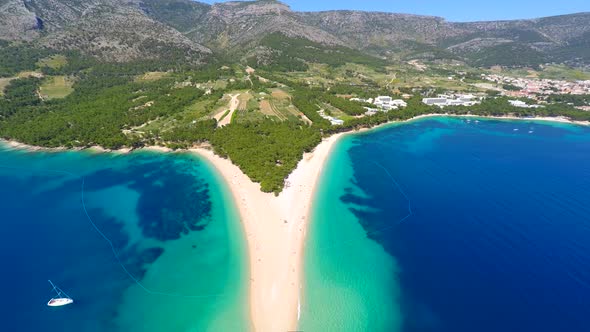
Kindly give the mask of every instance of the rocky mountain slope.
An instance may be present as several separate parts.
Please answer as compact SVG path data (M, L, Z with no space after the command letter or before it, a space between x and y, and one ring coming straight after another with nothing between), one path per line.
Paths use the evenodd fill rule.
M556 61L590 62L590 12L529 20L462 23L453 23L437 17L387 13L352 11L296 12L281 2L269 0L224 3L211 5L188 0L0 0L0 39L9 40L35 41L54 49L75 49L108 60L124 61L149 57L168 57L172 54L181 54L190 59L200 58L211 51L226 54L245 53L259 45L265 37L278 33L290 38L299 38L328 47L349 47L376 55L394 58L457 58L483 67L496 64L515 65Z
M23 1L11 0L0 0L0 39L9 40L31 40L38 37L41 29L42 29L42 25L35 14L29 10L28 10Z
M5 0L3 7L16 8L0 17L0 39L29 41L34 40L36 44L59 50L76 50L108 61L128 61L136 59L148 59L176 55L180 55L188 60L198 61L202 56L212 52L207 48L192 41L175 29L148 16L140 7L141 2L132 0L125 2L114 0ZM12 23L17 21L19 25Z
M161 20L174 27L193 40L220 51L231 49L259 41L269 34L276 33L281 33L289 37L298 37L327 45L340 45L344 42L321 28L309 24L302 19L299 13L293 11L286 5L277 1L268 0L247 2L231 2L221 3L210 6L202 4L189 0L144 0L148 15ZM182 14L179 14L178 8L183 8Z

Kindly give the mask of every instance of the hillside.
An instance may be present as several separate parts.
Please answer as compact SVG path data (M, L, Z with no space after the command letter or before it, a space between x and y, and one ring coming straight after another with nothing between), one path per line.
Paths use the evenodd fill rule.
M344 46L391 59L459 59L476 66L509 65L534 65L547 62L567 62L590 63L590 12L528 20L456 23L437 17L388 13L353 11L297 12L280 2L271 0L223 3L211 5L189 0L131 0L127 1L105 0L0 0L0 39L12 41L32 41L56 50L75 50L107 60L124 61L145 58L168 58L180 55L189 61L195 61L212 50L221 56L238 53L242 56L264 43L265 37L279 33L292 39L303 39L328 47Z
M563 64L541 65L551 61L580 65L590 63L590 14L578 14L530 20L491 22L453 23L437 17L353 11L297 12L277 1L267 0L210 5L188 0L0 0L0 138L43 147L101 147L115 149L159 145L175 149L207 144L220 156L228 157L265 191L279 193L285 185L284 181L306 152L311 151L325 135L436 112L472 113L482 115L563 116L582 121L590 120L590 113L566 103L590 106L584 97L556 96L548 107L536 109L511 107L507 97L495 97L505 89L519 90L517 86L493 84L485 80L486 75L501 73L530 77L581 80L590 78L588 71ZM491 97L484 106L443 110L422 103L422 96L433 96L450 91ZM377 111L369 100L378 96L394 96L401 108Z
M215 4L211 6L187 0L145 0L149 15L164 22L177 29L197 43L201 43L219 51L233 50L237 47L247 45L261 40L267 35L274 33L281 33L289 37L307 39L313 42L329 45L343 45L343 41L318 27L306 23L297 12L293 12L288 6L277 1L230 2Z
M210 53L209 49L190 40L176 30L146 15L140 6L141 1L129 1L124 3L114 0L90 0L86 1L70 0L5 0L4 7L13 9L0 17L0 38L5 40L22 41L34 40L35 44L59 51L74 50L108 61L129 61L137 59L167 58L180 56L190 62L194 62L204 55ZM13 24L18 21L19 25Z

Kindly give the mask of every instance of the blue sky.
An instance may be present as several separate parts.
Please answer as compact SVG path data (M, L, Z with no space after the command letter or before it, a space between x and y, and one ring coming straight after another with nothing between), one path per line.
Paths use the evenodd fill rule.
M559 1L539 0L489 0L485 1L471 0L282 0L295 10L304 11L311 11L341 9L350 9L393 12L441 16L451 21L497 20L502 19L531 18L564 14L579 12L590 11L590 0L563 0ZM204 0L209 3L222 1Z

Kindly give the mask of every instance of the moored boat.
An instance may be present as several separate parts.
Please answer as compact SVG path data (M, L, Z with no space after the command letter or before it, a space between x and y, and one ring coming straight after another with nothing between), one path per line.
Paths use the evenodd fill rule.
M59 288L52 283L51 280L48 280L51 285L53 286L53 290L57 293L56 297L52 298L48 301L47 305L53 307L64 306L70 304L74 302L72 298L70 297L64 292Z

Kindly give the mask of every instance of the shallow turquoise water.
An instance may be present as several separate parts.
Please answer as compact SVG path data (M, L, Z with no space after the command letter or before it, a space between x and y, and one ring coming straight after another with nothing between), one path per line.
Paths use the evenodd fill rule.
M308 235L305 256L305 285L303 293L301 328L308 331L453 331L590 331L590 145L590 128L563 124L529 121L505 121L438 117L398 124L361 134L348 136L338 144L329 160L315 198L312 223Z
M0 276L0 280L5 287L4 296L19 299L9 305L1 305L3 328L13 331L205 331L250 330L247 295L247 261L245 241L235 206L223 181L214 169L203 160L188 154L161 154L142 152L123 155L76 152L50 153L16 151L3 147L0 151L0 196L2 208L0 250L6 268ZM61 308L48 308L45 304L52 295L46 279L52 279L75 300L75 305ZM110 241L125 269L120 265L110 246ZM82 194L88 215L83 211Z
M311 223L306 240L304 262L304 281L300 327L304 331L375 331L398 330L401 325L401 311L398 298L400 288L395 281L398 269L397 263L376 243L366 238L362 227L344 202L340 201L340 194L356 188L349 188L348 180L353 176L351 161L346 153L354 144L352 136L346 136L338 142L323 171L315 197L312 213ZM358 195L364 195L358 190Z

